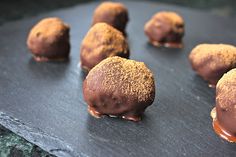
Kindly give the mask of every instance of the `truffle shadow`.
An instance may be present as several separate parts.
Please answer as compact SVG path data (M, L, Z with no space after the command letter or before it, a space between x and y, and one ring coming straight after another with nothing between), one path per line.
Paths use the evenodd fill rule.
M207 82L202 79L199 75L195 74L194 74L191 82L192 82L189 88L191 90L191 94L198 99L200 98L205 100L203 101L210 105L208 106L211 108L213 108L213 105L215 105L215 100L214 102L215 94L215 88L210 88Z
M35 77L38 79L43 79L47 80L47 79L51 80L56 80L60 79L64 77L67 70L70 64L70 59L68 58L67 60L63 61L55 62L57 61L42 62L38 62L33 59L33 57L29 60L28 64L28 68L31 73Z
M153 138L153 133L149 134L154 128L153 123L157 123L145 117L142 121L136 122L129 121L117 118L104 117L99 119L93 117L88 114L87 121L87 130L86 130L88 137L87 138L88 145L93 145L102 152L105 153L110 150L115 151L112 155L116 154L118 156L126 156L133 153L133 156L137 156L137 152L130 152L134 149L142 149L147 150L143 153L147 155L149 150L156 146L155 141L150 140ZM155 131L154 135L157 143L158 141L159 133L155 127ZM100 149L104 147L105 145L107 149ZM141 147L140 147L139 143L143 143ZM106 144L109 143L109 145Z

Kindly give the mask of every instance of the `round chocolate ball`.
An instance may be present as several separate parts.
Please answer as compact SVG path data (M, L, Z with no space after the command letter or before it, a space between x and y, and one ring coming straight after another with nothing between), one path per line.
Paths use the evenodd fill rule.
M184 37L184 21L182 17L176 13L174 12L169 12L163 11L155 14L145 25L144 29L145 33L148 37L151 44L155 46L162 46L175 48L179 48L183 47L182 40L183 35Z
M114 56L118 56L126 58L130 57L129 56L129 51L128 44L125 38L120 31L105 23L97 23L91 28L90 29L87 34L82 41L80 55L81 65L84 70L88 71L94 67L97 64L104 59L108 57Z
M135 121L139 121L146 108L152 104L154 100L155 96L155 89L154 78L152 73L146 66L143 62L139 62L115 56L116 57L110 57L102 61L91 70L84 81L83 86L83 92L84 98L88 105L88 110L90 114L96 117L101 117L102 115L106 115L120 117L129 120Z
M121 3L113 2L103 2L98 6L94 12L93 16L93 20L92 25L93 25L100 22L104 22L112 26L120 31L124 34L125 34L125 29L129 19L128 16L128 11L126 7Z
M69 38L69 31L70 29L68 25L64 23L61 19L53 17L51 18L46 18L42 20L35 25L30 32L28 36L27 43L27 45L29 49L32 53L36 61L40 61L59 60L64 60L68 58L70 49Z
M231 69L236 67L236 47L232 46L233 45L219 44L201 44L197 46L191 51L191 52L189 56L189 60L191 64L193 69L205 80L209 82L210 86L215 86L218 81L223 75L225 73Z
M218 82L216 86L216 107L212 112L213 122L213 126L216 133L220 136L228 141L232 142L236 142L236 91L236 69L231 70L225 74L223 76Z

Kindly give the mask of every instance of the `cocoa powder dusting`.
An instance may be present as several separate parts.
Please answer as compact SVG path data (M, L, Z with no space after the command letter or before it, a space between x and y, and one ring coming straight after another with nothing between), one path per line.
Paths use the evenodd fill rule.
M100 70L103 76L105 76L102 82L103 87L108 90L113 91L120 87L122 94L129 95L134 95L139 98L138 99L139 102L145 101L150 98L155 86L154 83L154 78L152 73L146 66L143 62L139 62L132 60L130 60L119 57L115 56L117 57L111 57L102 61L90 71L89 75L94 75L94 71ZM111 68L106 68L108 67L113 67ZM96 75L98 74L96 71ZM86 82L90 82L89 80ZM91 77L86 77L89 78Z

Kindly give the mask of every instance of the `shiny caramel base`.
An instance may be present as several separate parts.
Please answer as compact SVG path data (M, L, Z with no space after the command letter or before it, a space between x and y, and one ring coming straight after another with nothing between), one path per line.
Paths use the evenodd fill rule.
M116 117L128 120L137 122L141 120L141 117L135 116L130 116L126 115L120 116L112 115L102 114L97 111L93 108L89 106L88 107L88 111L90 114L91 115L96 118L101 118L102 116L106 116L106 115L110 117Z
M236 142L236 137L231 135L224 130L220 125L218 122L217 118L216 117L216 108L213 108L211 112L211 116L213 119L213 123L212 121L213 128L216 134L220 136L222 138L228 141L229 142Z
M216 88L216 85L212 84L208 84L209 87L212 88Z
M181 42L167 42L163 43L156 41L150 41L152 45L157 46L155 47L159 47L163 46L169 48L183 48L183 43Z
M63 57L53 58L49 58L41 56L33 56L34 60L38 62L42 62L55 61L64 61L68 60L68 57Z

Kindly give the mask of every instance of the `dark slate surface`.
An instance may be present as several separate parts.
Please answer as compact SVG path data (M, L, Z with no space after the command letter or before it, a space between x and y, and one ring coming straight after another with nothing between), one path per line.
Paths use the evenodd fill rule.
M214 89L210 89L205 82L192 71L187 59L189 51L197 44L205 42L212 43L223 43L236 44L235 30L236 22L231 19L222 18L205 13L179 7L152 2L138 1L123 1L128 7L130 14L130 20L127 31L131 52L131 59L145 62L155 74L157 91L155 102L146 111L142 121L137 123L107 117L100 119L93 118L87 112L87 107L82 97L82 83L84 76L77 64L79 60L79 49L81 41L89 28L93 10L99 2L88 3L38 16L4 24L0 28L0 123L4 126L47 151L58 156L74 156L89 157L96 156L100 157L107 156L187 156L236 156L236 145L228 143L219 138L212 129L210 112L214 105ZM33 25L40 19L49 16L58 16L71 25L71 40L72 48L69 62L59 63L37 63L33 61L27 49L25 42L28 32ZM184 18L186 22L186 34L184 38L185 47L181 49L156 48L148 44L143 31L144 24L155 12L161 10L171 10L179 12Z

